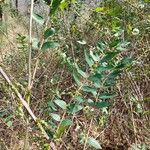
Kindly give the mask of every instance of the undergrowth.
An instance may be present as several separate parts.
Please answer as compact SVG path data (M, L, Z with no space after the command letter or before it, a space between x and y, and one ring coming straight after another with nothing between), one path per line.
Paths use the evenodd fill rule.
M7 31L1 29L1 35L9 38L7 42L3 41L2 44L3 50L8 49L9 44L14 46L9 48L15 52L8 53L5 58L1 52L2 60L0 66L1 75L0 82L0 149L4 150L7 149L13 150L25 149L62 150L66 149L70 150L103 149L111 149L146 150L150 149L150 130L149 115L150 101L150 70L149 59L150 55L149 42L149 26L150 20L148 11L149 7L149 1L136 1L130 2L129 0L123 1L112 0L98 2L91 6L84 2L73 0L69 1L53 0L50 5L48 0L44 0L47 9L43 15L35 13L31 8L29 31L29 35L22 33L17 33L13 38L15 42L13 43L9 39L11 36L8 31L11 23L6 20L2 23L9 25ZM19 17L24 17L16 14L11 19ZM27 106L22 102L25 101ZM13 13L11 9L8 10Z

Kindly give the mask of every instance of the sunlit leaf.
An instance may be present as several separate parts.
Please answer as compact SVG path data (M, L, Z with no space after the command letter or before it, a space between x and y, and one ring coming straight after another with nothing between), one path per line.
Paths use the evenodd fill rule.
M67 2L69 1L63 0L60 5L61 6L59 6L61 10L63 10L67 8L69 3Z
M67 108L67 105L65 101L57 99L57 100L54 101L60 108L65 109Z
M105 10L105 7L96 7L95 11L98 12L105 12L106 8Z
M51 112L51 116L54 120L59 121L60 121L60 116L58 114L52 113Z
M85 59L87 63L91 68L92 66L94 63L94 62L89 55L85 49L84 53L85 55Z
M76 64L78 63L75 63L75 67L76 67L78 73L85 78L87 78L88 77L86 73L80 69L78 65Z
M13 122L12 121L8 121L6 124L9 128L13 125Z
M97 149L102 149L102 148L98 141L96 140L92 137L88 137L87 142L89 145Z
M90 51L90 55L94 61L99 61L100 57L96 54L93 53L93 51Z
M129 42L126 41L118 43L118 46L117 44L116 49L120 51L124 51L127 50L127 46L131 43Z
M102 52L107 48L106 44L103 42L98 42L96 46L98 50L100 50Z

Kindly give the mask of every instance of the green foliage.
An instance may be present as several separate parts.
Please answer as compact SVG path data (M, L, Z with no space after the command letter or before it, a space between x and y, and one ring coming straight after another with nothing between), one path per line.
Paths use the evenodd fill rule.
M44 19L41 15L33 13L33 17L32 15L33 18L38 24L43 25L44 23Z
M65 101L57 99L57 100L54 101L60 108L65 109L67 108L67 105Z
M62 1L63 0L52 0L51 6L50 9L50 15L54 15L56 11L59 7Z
M23 50L23 51L27 49L28 45L27 44L27 40L26 36L19 34L18 34L17 38L16 38L19 44L18 49Z
M102 148L98 141L96 140L92 137L88 137L87 142L87 143L96 149L102 149Z
M44 51L48 49L54 49L58 47L60 45L56 42L50 41L49 42L45 42L42 46L42 50L44 50Z
M81 70L77 64L76 62L75 64L75 68L76 66L77 71L82 77L87 78L87 74L82 70Z
M68 112L72 113L73 114L74 114L82 110L83 108L84 107L78 104L70 104L68 107Z
M88 54L87 50L84 51L86 63L88 64L89 68L88 70L87 68L87 72L85 72L75 63L74 68L75 66L76 73L73 74L74 79L77 84L84 93L84 94L81 92L79 93L83 95L84 98L85 93L87 93L89 98L89 96L90 92L92 94L91 97L93 100L93 102L89 103L89 106L91 106L95 108L102 108L107 107L111 104L106 100L112 99L117 96L116 92L113 91L109 91L110 87L114 87L117 82L119 76L121 72L131 65L132 63L131 59L126 57L120 60L120 58L122 51L115 51L109 50L111 51L99 51L102 48L99 42L98 45L98 50L97 52L91 52ZM117 43L116 50L118 46L119 47L122 42L120 40L120 43ZM102 43L103 47L107 47L109 46L104 46L106 45Z
M68 127L72 125L72 121L69 119L64 119L61 123L57 130L55 134L55 138L57 139L61 138L61 137L64 133L67 128L68 130Z
M107 132L107 127L116 116L119 117L125 113L126 117L122 117L121 119L127 118L127 122L123 126L127 131L130 126L131 140L126 139L133 144L133 139L137 139L141 142L138 137L134 138L133 124L132 120L135 122L136 134L142 133L141 127L138 132L139 123L136 118L142 116L147 122L149 112L145 110L149 96L146 92L147 97L142 98L145 89L141 92L143 86L147 91L149 72L149 65L145 63L149 58L148 40L149 20L147 13L149 7L148 0L135 1L130 5L131 1L108 0L100 2L97 6L90 6L86 12L85 1L70 0L44 0L49 11L50 22L46 23L45 11L44 13L40 12L42 16L33 12L33 18L38 25L32 30L37 37L32 39L32 47L33 49L31 62L33 82L31 102L31 108L45 120L37 119L43 125L48 135L51 139L50 143L46 144L43 137L37 133L33 135L35 139L35 144L38 145L41 143L43 149L50 149L51 145L55 149L61 147L61 149L70 148L70 144L64 142L72 139L78 144L78 140L79 132L85 132L82 140L87 149L102 149L101 144L97 141L99 140L97 132L102 131ZM7 71L13 74L9 76L15 79L14 81L24 85L18 88L21 94L26 95L26 89L28 77L27 70L28 66L27 62L28 58L27 54L29 45L26 36L19 34L17 36L17 44L18 54L7 57L7 66L12 65ZM13 122L16 118L9 113L5 114L0 112L0 116L5 125L9 128L13 127ZM17 104L14 111L17 118L26 119L22 105ZM148 149L144 144L136 145L132 149ZM130 85L131 81L127 78L128 74L128 70L131 70L133 83ZM115 134L116 123L118 125L117 118L112 127L113 134ZM1 91L0 95L9 95L10 91L6 92ZM136 67L132 68L133 59L131 57L132 55L135 60ZM91 119L93 119L92 128L88 124ZM149 123L145 123L144 128L146 129ZM11 96L14 101L13 92L8 99L9 100ZM43 31L39 28L38 24L42 26ZM129 97L129 93L136 96ZM39 63L35 64L37 59ZM140 89L136 89L138 85ZM10 106L10 102L6 104ZM133 118L129 118L133 114ZM65 148L61 145L65 144ZM38 51L40 46L41 51ZM122 142L121 139L117 140ZM145 74L142 72L148 72ZM118 110L118 104L120 108ZM35 129L32 123L33 128Z
M109 99L115 97L117 95L114 93L103 93L99 95L99 98L102 99Z
M46 39L51 36L55 34L55 32L56 32L54 28L51 28L47 29L44 33L44 38Z
M61 118L60 117L58 114L51 113L52 118L57 121L60 121Z
M82 90L85 92L92 93L94 97L95 96L97 95L97 93L96 88L90 87L92 86L86 86L86 85L82 87Z

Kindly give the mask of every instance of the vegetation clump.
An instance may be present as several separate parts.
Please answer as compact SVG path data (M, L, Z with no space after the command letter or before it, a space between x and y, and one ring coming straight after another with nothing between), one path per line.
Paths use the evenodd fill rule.
M127 0L123 1L115 0L88 1L72 0L43 0L37 1L31 0L29 7L29 12L25 13L24 15L4 1L0 2L0 17L1 21L0 34L1 38L0 53L0 135L0 149L5 150L35 150L74 150L110 149L121 150L146 150L150 149L150 134L149 130L150 126L149 106L150 94L150 71L149 58L150 54L149 43L149 30L150 20L148 11L149 7L149 0Z

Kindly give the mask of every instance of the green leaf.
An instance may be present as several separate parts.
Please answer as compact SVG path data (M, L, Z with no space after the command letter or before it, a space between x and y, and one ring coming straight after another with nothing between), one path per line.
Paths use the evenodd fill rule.
M94 61L99 61L100 57L96 54L93 53L93 51L90 51L90 55Z
M113 69L114 67L111 65L103 66L101 65L97 67L96 70L97 72L101 74L101 73L105 71L109 71Z
M95 88L88 86L83 86L82 89L84 92L92 93L95 97L97 94L97 92Z
M57 99L57 100L54 101L60 108L65 109L67 108L67 105L65 101Z
M102 148L98 141L96 140L92 137L88 137L87 142L89 145L97 149L102 149Z
M56 42L51 42L53 41L49 42L45 42L42 46L42 50L46 50L52 48L56 48L60 45Z
M80 80L79 74L78 76L77 73L74 72L73 75L75 81L80 87L82 84L82 82Z
M51 36L55 34L55 32L56 32L54 28L51 28L47 29L44 33L44 38L46 39Z
M51 112L51 116L54 120L59 121L60 121L60 116L58 114L52 113Z
M55 104L51 101L49 101L48 104L48 109L51 111L56 111L57 110Z
M149 3L150 3L150 0L144 0L144 2Z
M62 1L63 0L53 0L51 6L50 11L50 15L56 14L55 13L56 11L59 7Z
M121 75L119 74L123 71L119 70L116 70L112 72L108 77L108 79L114 79L119 75Z
M13 115L10 115L5 118L5 122L11 121L11 120L13 117Z
M84 102L85 101L83 97L79 96L75 96L77 97L74 97L77 103L79 104Z
M105 87L110 87L115 85L116 84L116 80L112 78L113 79L109 78L108 78L103 85Z
M69 3L67 2L69 1L63 0L60 5L61 6L59 6L61 10L65 10L68 6Z
M32 17L35 21L41 25L45 24L44 23L44 21L43 17L38 14L33 13Z
M98 108L104 108L110 106L110 104L109 103L104 101L105 102L101 101L103 102L97 102L93 103L95 102L90 102L89 105L90 106L100 109Z
M80 105L76 104L70 104L69 108L68 109L69 112L73 114L78 112L84 108Z
M119 39L115 39L113 40L109 43L109 47L110 49L115 47L122 41Z
M132 64L133 59L131 58L125 57L127 58L124 58L116 65L115 69L122 69Z
M87 78L88 77L86 73L80 69L78 65L76 64L78 63L75 63L75 67L76 67L78 73L85 78Z
M84 53L85 55L85 59L88 65L91 67L93 66L94 62L90 57L85 49Z
M96 46L96 48L102 52L107 48L107 45L103 42L98 42Z
M96 73L92 75L89 77L89 81L90 80L94 82L99 82L101 80L102 76L101 74Z
M95 12L105 12L106 11L105 7L96 7Z
M97 73L92 75L91 75L88 79L92 81L97 88L101 87L100 86L100 80L102 79L102 75Z
M105 56L102 58L101 63L109 61L115 57L119 52L107 52Z
M118 95L115 94L117 93L104 93L100 94L99 98L102 99L110 99Z
M73 124L72 120L68 119L64 119L61 124L61 126L69 126Z
M127 48L127 46L131 43L129 42L126 41L118 43L118 45L116 47L117 50L121 51L125 51Z
M8 121L6 124L9 128L13 125L13 122L12 121Z
M59 127L56 132L55 136L56 138L60 138L64 133L67 128L72 125L72 121L70 119L66 119L62 121Z

